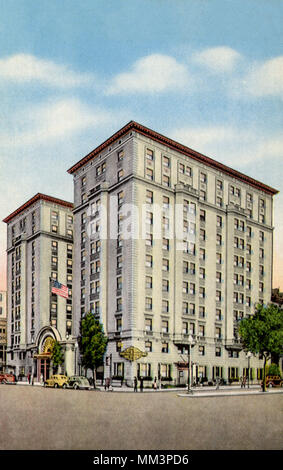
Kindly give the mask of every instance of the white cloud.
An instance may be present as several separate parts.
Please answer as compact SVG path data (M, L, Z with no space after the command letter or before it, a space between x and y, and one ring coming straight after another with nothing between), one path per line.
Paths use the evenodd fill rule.
M250 70L247 74L243 81L243 87L245 91L252 95L257 97L272 96L279 96L283 97L283 56L281 56L268 60L261 64L256 64L252 66Z
M214 73L232 72L242 56L235 50L229 47L223 46L218 47L205 49L205 50L195 53L192 57L193 61L205 67Z
M32 82L36 81L52 87L74 87L89 84L93 79L91 75L77 73L71 70L66 65L57 64L49 60L44 60L28 54L18 54L9 57L0 59L0 79L13 82L24 83Z
M158 54L152 54L136 61L129 72L118 74L112 81L106 92L111 95L116 94L141 93L158 93L173 90L178 90L183 89L191 85L192 80L185 66L177 62L175 58L169 56Z
M283 138L281 135L266 136L258 130L238 128L226 125L218 126L196 127L186 127L175 130L169 134L175 140L186 145L195 150L232 167L244 167L254 162L260 161L261 163L269 159L273 159L282 158Z
M7 132L2 131L0 135L0 146L8 148L12 146L24 146L44 144L67 137L74 134L87 129L100 127L110 123L118 116L114 113L106 110L90 108L76 99L62 99L52 102L44 103L43 105L30 108L17 113Z

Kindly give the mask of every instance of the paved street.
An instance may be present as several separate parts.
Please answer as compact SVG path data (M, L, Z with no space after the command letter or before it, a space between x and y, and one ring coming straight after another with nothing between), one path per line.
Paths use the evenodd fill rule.
M27 386L7 386L1 385L0 390L0 450L10 449L73 450L85 449L94 450L120 449L177 450L270 450L283 448L283 394L265 394L251 395L197 398L192 400L178 396L178 392L158 393L112 393L100 391L82 391L49 389Z

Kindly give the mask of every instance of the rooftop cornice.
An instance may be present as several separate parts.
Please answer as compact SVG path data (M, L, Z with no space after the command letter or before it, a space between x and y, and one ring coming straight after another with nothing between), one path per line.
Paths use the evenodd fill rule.
M110 137L100 145L70 168L68 171L69 174L72 174L85 165L93 158L103 151L106 148L131 130L133 130L140 134L152 139L156 141L197 161L213 168L239 180L264 192L271 195L276 195L279 191L246 175L223 164L175 141L134 121L131 121Z
M19 214L23 212L36 202L40 200L46 201L49 202L73 209L73 203L63 200L50 196L40 193L38 193L30 199L25 203L9 215L4 219L3 218L3 222L7 223L11 221L14 217L18 216Z

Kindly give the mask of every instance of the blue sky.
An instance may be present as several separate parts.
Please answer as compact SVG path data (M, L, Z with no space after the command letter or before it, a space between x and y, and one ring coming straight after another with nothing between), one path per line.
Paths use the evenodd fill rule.
M85 0L81 2L70 0L0 0L0 94L1 98L0 119L0 180L2 191L0 210L1 220L38 191L71 200L73 195L72 177L65 172L68 168L118 129L133 119L270 185L282 191L282 153L283 145L282 122L283 74L283 2L278 0L108 0ZM274 285L283 287L282 267L283 263L282 218L283 200L280 193L275 200L275 256ZM6 228L2 222L0 229L0 272L5 264Z

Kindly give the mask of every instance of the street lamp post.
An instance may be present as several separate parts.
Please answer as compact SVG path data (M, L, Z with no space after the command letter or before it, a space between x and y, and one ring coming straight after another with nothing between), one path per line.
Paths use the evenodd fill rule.
M188 354L189 357L187 358L189 359L188 362L189 367L188 370L188 393L192 393L191 384L191 348L194 343L194 340L191 334L190 334L188 339L189 343Z
M248 362L248 388L249 388L250 372L250 359L252 355L253 354L249 351L247 354Z

